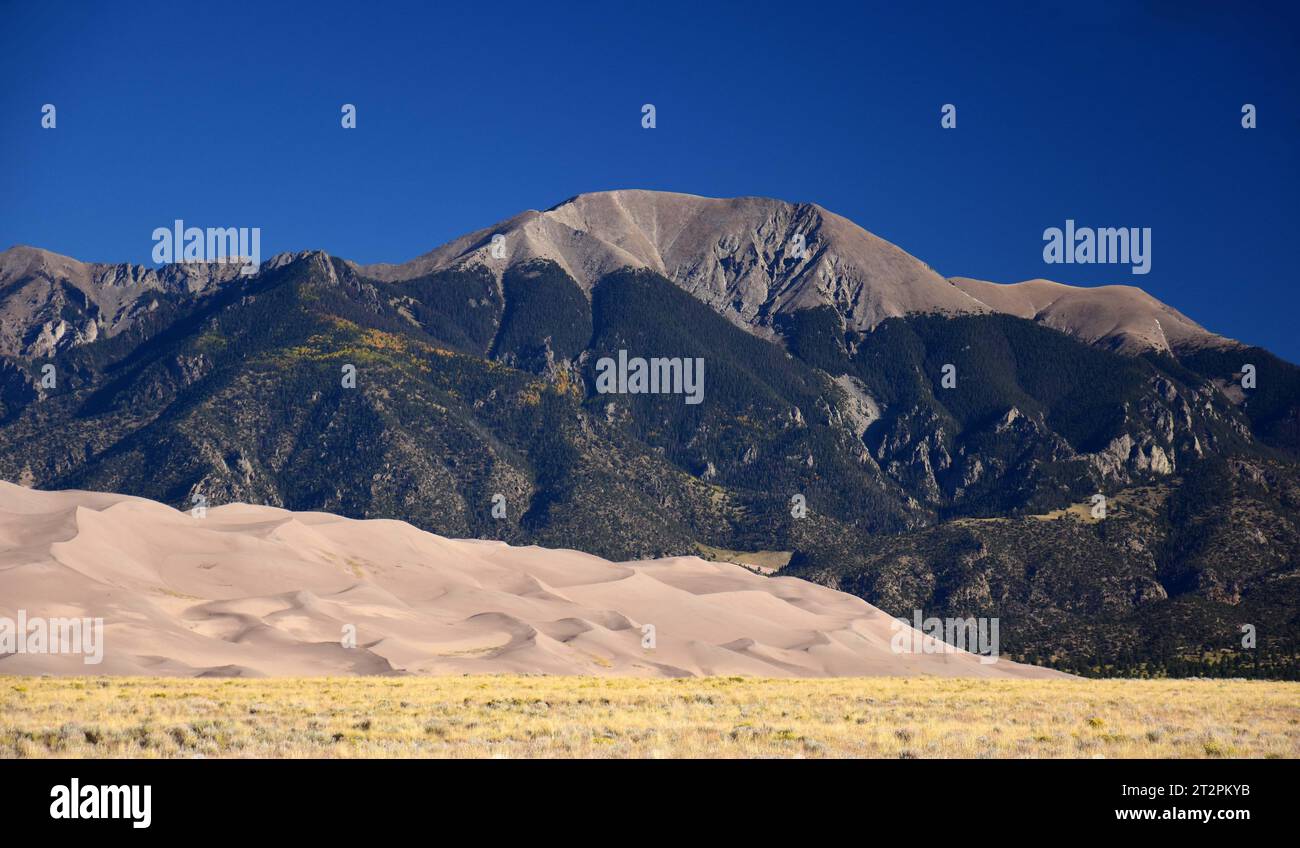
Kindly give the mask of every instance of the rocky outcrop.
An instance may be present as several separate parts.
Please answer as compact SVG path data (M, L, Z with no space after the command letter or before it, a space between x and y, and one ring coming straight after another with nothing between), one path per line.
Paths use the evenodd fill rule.
M0 355L28 358L48 357L59 351L91 343L102 337L113 337L143 314L158 308L160 298L204 295L240 275L240 265L232 263L174 264L156 268L130 264L85 263L41 249L19 246L0 253Z

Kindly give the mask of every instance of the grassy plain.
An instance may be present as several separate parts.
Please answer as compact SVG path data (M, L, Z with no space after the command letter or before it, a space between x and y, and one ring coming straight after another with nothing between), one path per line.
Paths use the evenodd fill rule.
M1002 681L878 678L770 680L743 678L648 679L526 676L378 677L299 679L65 678L0 676L0 757L964 757L1279 757L1300 758L1300 683L1217 680L1098 680Z

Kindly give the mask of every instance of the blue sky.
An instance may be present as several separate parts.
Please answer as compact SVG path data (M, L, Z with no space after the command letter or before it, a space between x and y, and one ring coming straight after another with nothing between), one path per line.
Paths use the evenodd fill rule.
M1295 268L1300 110L1298 14L1282 4L1180 2L1097 4L697 3L488 4L288 3L0 3L0 244L34 244L86 260L150 262L152 229L180 218L195 226L261 226L263 255L315 247L358 261L400 261L527 208L545 208L583 191L635 187L720 196L759 195L819 203L901 246L944 274L1008 281L1044 276L1075 284L1136 283L1210 328L1300 361ZM1071 218L1082 225L1152 227L1152 271L1136 277L1124 266L1046 266L1042 259L1042 231ZM340 129L341 104L357 104L358 129ZM957 105L957 130L940 129L940 106ZM1241 129L1241 104L1258 106L1258 129ZM57 130L39 127L44 103L57 105ZM657 106L658 127L642 130L640 107Z

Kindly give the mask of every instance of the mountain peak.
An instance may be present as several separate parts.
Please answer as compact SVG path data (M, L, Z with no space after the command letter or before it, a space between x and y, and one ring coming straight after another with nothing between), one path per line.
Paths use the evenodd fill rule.
M1125 285L1078 287L1043 279L1034 279L1016 283L1004 284L953 276L950 281L953 286L988 306L991 310L1033 320L1076 337L1087 343L1124 353L1140 353L1149 349L1169 353L1200 347L1224 347L1236 344L1230 340L1212 333L1186 316L1137 287Z
M776 317L808 308L831 306L847 330L868 331L885 319L913 314L1007 313L1041 323L1093 344L1129 354L1233 345L1140 289L1129 286L1077 287L1042 279L1003 284L962 277L944 278L922 261L819 204L752 196L713 198L675 192L622 189L578 194L542 211L528 210L458 238L403 264L352 265L360 274L394 283L453 268L486 267L499 281L508 268L538 260L554 262L587 293L607 274L629 268L651 270L665 277L736 324L760 336L773 336ZM0 283L12 291L0 304L6 332L0 332L0 353L43 356L58 345L49 339L95 337L101 328L114 333L151 291L204 292L236 275L234 265L170 265L157 269L127 264L86 263L39 248L17 245L0 254ZM73 326L63 326L65 293L55 280L81 291L87 314L77 325L80 334L66 335ZM263 268L272 268L304 258L327 256L317 250L274 256Z
M87 263L44 249L17 244L0 254L0 339L0 355L39 357L116 334L142 313L154 308L157 293L203 293L239 275L239 266L232 263L195 263L166 265L158 268L128 263Z
M542 212L528 211L463 237L403 265L363 265L362 272L386 280L408 279L445 268L483 266L500 275L508 267L538 259L552 260L588 292L602 276L626 268L653 269L734 321L765 333L778 313L824 305L834 306L849 328L867 330L886 318L925 312L956 314L988 311L985 306L953 287L921 261L848 220L817 205L757 197L711 198L679 193L626 189L580 194ZM495 236L501 246L499 259L492 252Z
M24 245L15 245L0 253L0 284L8 283L21 277L44 272L48 276L57 278L89 282L91 266L87 263L41 248Z
M538 259L553 261L588 292L605 275L625 268L648 269L663 275L734 322L761 335L770 335L776 315L828 305L836 310L847 330L869 330L887 318L920 313L961 314L999 312L1034 320L1093 344L1127 353L1232 344L1139 289L1129 286L1076 287L1041 279L1006 285L956 276L947 281L926 264L847 219L813 203L797 203L762 197L712 198L674 192L624 189L577 194L543 211L530 210L460 238L405 264L362 266L362 273L395 282L450 268L482 266L500 277L509 267Z

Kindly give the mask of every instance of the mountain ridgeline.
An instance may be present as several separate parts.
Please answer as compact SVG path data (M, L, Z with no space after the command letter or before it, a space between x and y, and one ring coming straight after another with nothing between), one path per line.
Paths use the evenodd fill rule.
M0 477L44 489L87 489L141 495L183 508L239 501L360 517L398 518L443 535L573 548L619 560L698 552L748 562L773 553L789 560L782 572L850 591L895 615L998 616L1006 655L1083 673L1296 676L1300 642L1300 370L1264 351L1223 340L1188 323L1162 342L1053 325L1074 308L1040 321L989 306L891 253L860 260L837 252L843 219L817 226L805 208L753 223L751 245L734 244L739 224L702 236L707 207L676 232L639 196L618 200L645 239L594 220L590 209L528 214L497 226L523 246L507 261L488 258L489 229L405 266L361 266L317 252L277 256L253 276L198 274L185 286L128 273L138 291L85 295L114 273L25 256L1 276ZM704 362L703 401L692 405L679 392L598 393L599 360L628 356ZM891 268L888 287L947 286L931 309L896 308L878 298L868 318L861 305L873 276ZM772 250L782 221L810 229L814 264L800 271ZM698 262L665 251L687 233ZM585 235L557 240L551 214ZM1086 507L1096 493L1108 499L1102 519ZM1243 649L1241 625L1252 625L1259 644ZM838 282L817 275L817 261L837 270ZM1254 365L1255 388L1241 387L1246 363Z

